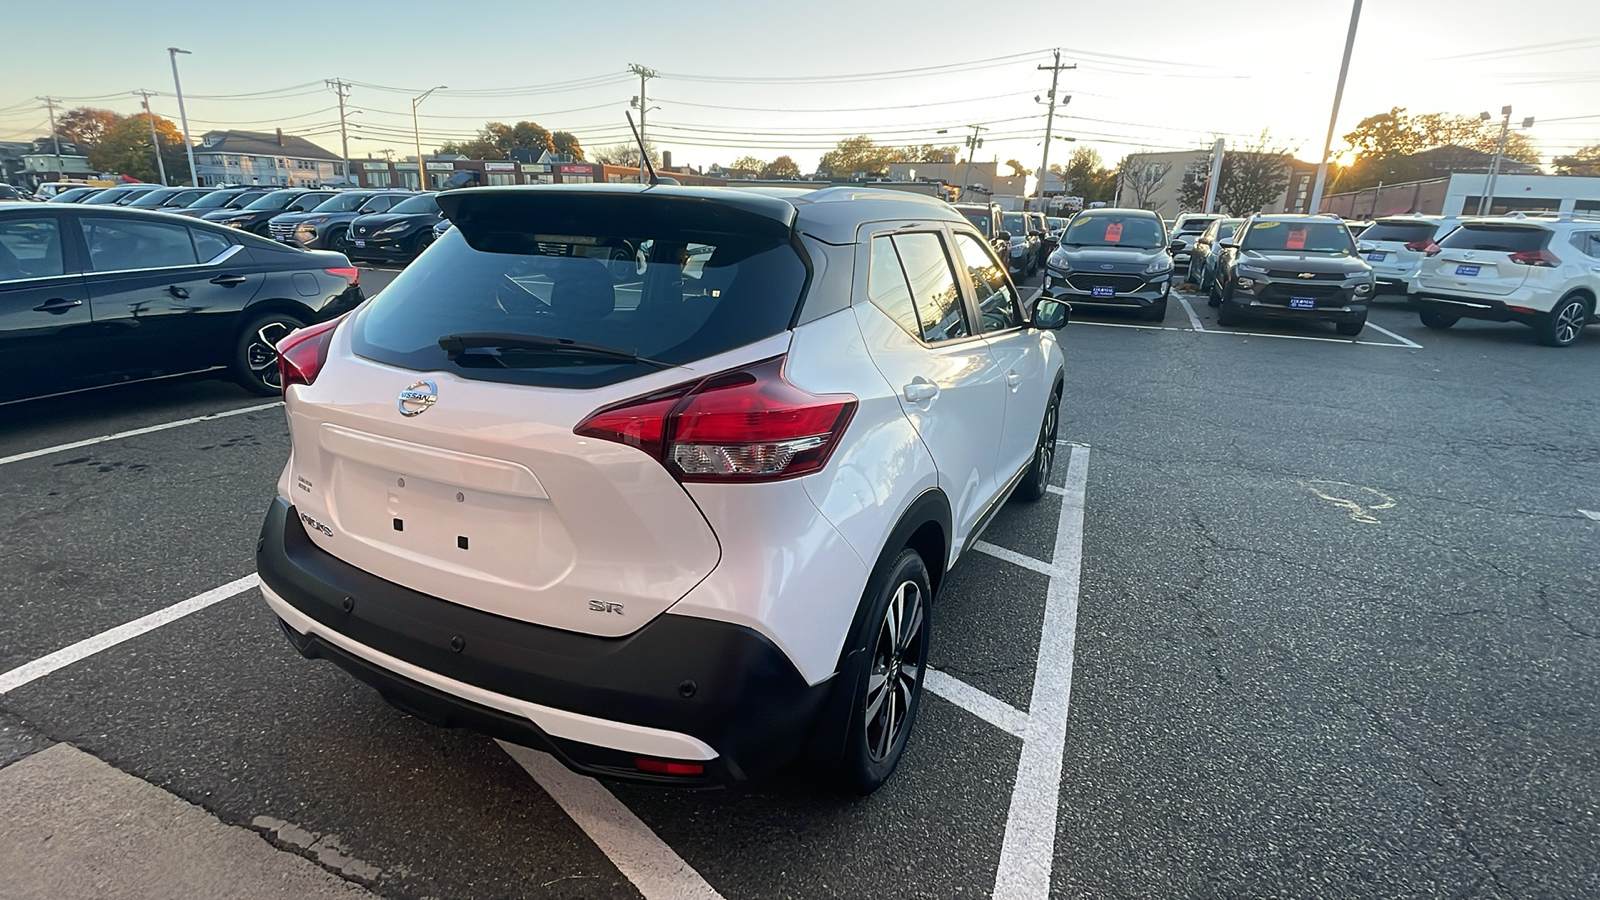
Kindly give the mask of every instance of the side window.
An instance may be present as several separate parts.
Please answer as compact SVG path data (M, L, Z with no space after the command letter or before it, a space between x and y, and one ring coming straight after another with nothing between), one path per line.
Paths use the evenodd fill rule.
M198 261L195 247L187 227L157 222L136 221L126 218L99 218L86 216L81 219L81 225L89 253L90 268L96 272L194 265Z
M922 329L923 340L932 343L968 336L972 333L952 269L940 237L933 233L913 233L895 236L893 240L909 283L914 303Z
M8 218L0 221L0 283L28 279L64 275L65 271L59 227L55 218L51 217L33 218Z
M1600 232L1574 232L1569 239L1571 244L1584 254L1592 258L1600 258Z
M956 233L955 239L963 261L971 275L982 326L984 333L1000 331L1020 326L1022 322L1017 298L1002 269L989 252L989 248L967 233Z
M908 334L915 338L920 337L921 332L906 279L894 247L889 237L881 236L872 239L870 249L870 260L867 291L870 302L891 318Z
M199 261L203 263L211 261L227 250L232 245L225 236L201 229L191 229L193 238Z

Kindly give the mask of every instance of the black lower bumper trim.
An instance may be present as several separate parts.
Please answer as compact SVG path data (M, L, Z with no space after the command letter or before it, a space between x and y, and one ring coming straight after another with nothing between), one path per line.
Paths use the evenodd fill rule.
M1473 298L1469 300L1447 298L1417 293L1412 299L1413 304L1420 309L1432 310L1458 317L1497 322L1525 321L1531 318L1512 311L1504 301Z
M299 612L352 641L444 677L513 698L589 716L690 735L715 748L720 759L708 769L708 779L738 781L770 772L795 758L814 729L834 682L808 685L789 659L765 636L748 628L720 621L665 614L624 638L595 637L507 618L445 601L390 582L336 559L311 542L292 507L277 497L269 510L258 547L257 566L263 583ZM331 659L426 719L462 725L523 742L535 739L580 772L659 783L683 783L632 771L631 754L558 740L522 720L410 681L310 636L291 635L301 653Z

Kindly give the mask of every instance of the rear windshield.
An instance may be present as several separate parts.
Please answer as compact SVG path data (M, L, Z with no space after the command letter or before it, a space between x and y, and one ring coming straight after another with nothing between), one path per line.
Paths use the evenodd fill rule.
M1111 246L1150 250L1160 248L1163 244L1163 227L1160 221L1150 216L1106 215L1079 215L1072 220L1061 242L1063 246Z
M1541 250L1547 246L1550 232L1541 228L1511 225L1468 223L1455 230L1438 245L1445 249L1480 250L1512 253Z
M790 327L808 277L806 265L788 239L680 229L662 236L623 230L607 234L538 233L532 230L473 231L476 250L457 228L445 233L430 251L373 299L352 324L355 352L375 361L418 371L444 371L479 380L550 387L588 388L616 383L670 366L687 364L769 337ZM552 340L592 346L656 361L645 362L579 350L549 349Z
M961 214L969 220L982 234L987 235L991 234L991 220L990 216L979 210L966 209L960 209Z
M411 197L402 201L391 208L389 212L397 214L412 214L427 213L436 215L440 213L436 196L429 194Z
M1324 221L1256 221L1245 232L1241 245L1244 250L1301 252L1353 255L1354 247L1350 234L1342 222Z
M1225 221L1218 226L1218 241L1226 241L1230 239L1242 224L1242 220Z
M1379 221L1362 231L1361 235L1362 241L1384 241L1406 243L1434 238L1438 224L1431 222L1387 222Z
M1179 223L1176 227L1177 233L1199 233L1204 232L1217 217L1190 217Z

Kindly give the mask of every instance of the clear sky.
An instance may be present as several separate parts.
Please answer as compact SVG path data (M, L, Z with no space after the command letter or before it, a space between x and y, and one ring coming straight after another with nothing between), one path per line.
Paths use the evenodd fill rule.
M448 84L421 105L424 148L469 134L486 120L530 120L577 134L586 147L614 143L627 136L623 113L639 88L627 65L651 66L649 135L681 164L728 163L747 152L766 159L788 152L807 171L839 137L865 132L887 143L959 143L973 123L990 127L978 158L1040 163L1048 73L1036 69L1056 46L1077 69L1062 74L1061 93L1072 95L1055 129L1099 150L1109 165L1129 150L1201 147L1214 134L1240 139L1267 129L1305 160L1319 157L1350 13L1347 0L1142 0L1136 3L995 4L936 0L889 4L832 0L782 4L536 3L489 0L462 4L405 0L363 5L162 4L77 0L53 44L47 23L18 23L0 56L0 141L46 134L42 95L129 113L139 109L131 90L150 88L156 113L178 120L167 46L193 51L179 61L193 137L212 129L281 127L339 152L335 98L322 79L351 80L351 154L412 153L410 95ZM1391 106L1469 114L1513 104L1516 119L1538 117L1529 136L1547 157L1600 141L1600 0L1367 0L1336 134ZM1053 141L1051 160L1062 162L1073 145Z

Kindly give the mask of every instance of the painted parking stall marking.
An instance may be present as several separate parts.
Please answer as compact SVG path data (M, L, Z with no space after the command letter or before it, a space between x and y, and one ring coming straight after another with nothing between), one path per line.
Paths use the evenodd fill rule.
M0 458L0 465L4 465L116 440L164 431L188 425L217 420L248 413L260 411L283 405L281 400L187 418L174 421L61 444Z

